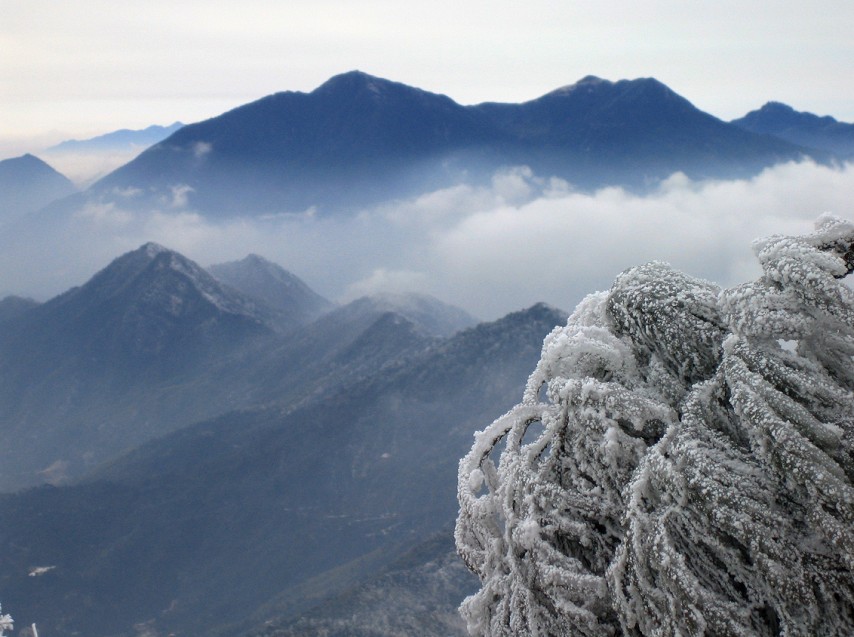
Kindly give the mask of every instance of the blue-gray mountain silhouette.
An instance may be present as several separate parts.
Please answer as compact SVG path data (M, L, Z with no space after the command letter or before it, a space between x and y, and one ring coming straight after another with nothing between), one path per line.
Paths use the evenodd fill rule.
M41 304L17 309L3 324L0 336L0 419L4 423L0 435L0 488L7 489L79 475L86 467L198 417L210 408L229 404L227 395L212 390L209 396L199 396L199 391L177 389L190 377L200 388L209 387L199 379L199 371L257 341L273 337L279 325L276 311L225 286L191 260L151 242L116 259L84 284Z
M122 129L94 137L80 140L76 139L67 140L46 149L45 153L88 153L92 152L141 150L159 142L183 127L183 123L175 122L169 126L152 125L142 129Z
M231 281L229 286L180 254L151 242L118 258L80 287L74 288L42 304L9 296L0 303L0 466L0 491L48 482L60 483L76 477L128 448L186 425L228 411L259 404L290 404L375 371L395 358L416 353L477 321L463 311L429 297L412 295L365 296L337 309L288 271L256 256L213 270Z
M304 398L229 413L154 441L103 468L75 487L44 487L1 498L4 514L0 520L0 585L6 607L15 608L18 622L37 621L45 632L68 634L77 631L94 637L132 633L133 625L151 620L157 632L184 634L243 634L268 619L292 617L386 568L423 540L448 529L458 509L454 494L458 457L470 443L473 425L502 412L521 388L546 335L566 315L542 304L440 340L424 341L417 326L399 314L385 313L375 324L399 353L381 364L366 362L374 354L371 347L340 348L328 361L356 356L364 362L348 361L362 374L348 374L333 382L323 379ZM42 563L56 566L50 577L28 578L28 566ZM335 320L340 332L350 315L342 311ZM313 371L296 365L293 374L311 375ZM369 341L378 343L376 330L368 330ZM459 600L443 603L449 613Z
M539 173L560 176L583 188L611 183L635 186L649 185L679 169L693 176L744 176L781 160L800 158L806 151L785 141L757 135L709 116L653 78L612 82L591 77L527 103L463 106L446 97L356 71L336 76L310 93L288 92L274 94L211 119L186 126L93 186L90 196L107 197L116 190L136 189L146 194L124 205L150 205L168 200L172 188L185 189L192 207L208 214L247 215L301 211L313 207L325 210L350 209L460 181L482 179L501 166L526 164Z
M732 121L733 124L751 132L770 135L795 144L810 148L818 149L832 153L842 158L854 158L854 124L841 122L829 116L820 116L807 112L800 112L785 104L777 102L768 102L759 109L752 111L743 117Z
M252 253L242 260L208 266L207 270L218 279L248 296L259 300L278 311L286 321L295 325L306 324L334 307L332 303L315 292L299 278L278 265Z
M0 224L20 217L74 192L75 188L71 181L40 159L30 154L0 161Z

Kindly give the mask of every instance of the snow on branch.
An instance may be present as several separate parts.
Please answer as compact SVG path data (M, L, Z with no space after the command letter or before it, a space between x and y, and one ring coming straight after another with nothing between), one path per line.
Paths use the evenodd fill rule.
M481 580L483 587L460 607L472 635L676 636L681 635L854 635L854 292L841 280L854 270L854 224L823 215L812 234L801 237L773 237L753 244L764 274L756 281L726 290L677 272L664 263L652 263L623 272L608 292L592 295L581 303L565 325L549 334L520 404L477 435L471 452L460 462L456 540L459 554Z

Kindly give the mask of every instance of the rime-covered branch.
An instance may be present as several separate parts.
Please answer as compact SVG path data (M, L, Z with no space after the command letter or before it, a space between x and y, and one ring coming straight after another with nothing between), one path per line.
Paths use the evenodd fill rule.
M620 274L610 292L586 298L563 327L546 337L540 362L529 380L522 403L478 435L474 447L460 465L457 546L465 562L482 579L482 589L463 603L462 611L472 635L851 635L854 629L854 296L840 279L854 269L854 225L823 216L814 234L803 237L772 237L753 246L764 271L760 280L725 291L654 262Z

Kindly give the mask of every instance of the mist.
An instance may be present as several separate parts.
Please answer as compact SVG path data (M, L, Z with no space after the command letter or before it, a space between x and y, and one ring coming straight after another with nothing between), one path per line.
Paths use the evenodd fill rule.
M79 188L87 187L102 177L137 157L146 148L142 147L132 147L127 149L97 152L78 152L47 150L36 153L39 157L69 179Z
M372 292L414 292L430 294L458 306L487 321L541 301L569 310L587 293L608 288L616 275L625 268L652 260L665 261L686 272L727 286L755 277L759 271L751 251L751 240L772 234L798 234L809 232L815 219L824 212L850 217L854 180L852 165L830 167L804 162L777 165L748 180L695 181L676 173L647 195L634 194L621 188L605 188L592 193L579 192L566 182L517 167L498 171L487 185L460 185L358 211L345 217L318 214L312 210L269 217L210 221L190 208L186 189L176 188L172 201L158 210L138 212L113 203L86 203L60 224L41 219L38 229L28 228L26 241L14 241L7 227L0 264L0 293L28 296L43 300L81 283L116 257L148 241L156 241L205 265L237 259L254 252L284 266L326 297L342 302Z

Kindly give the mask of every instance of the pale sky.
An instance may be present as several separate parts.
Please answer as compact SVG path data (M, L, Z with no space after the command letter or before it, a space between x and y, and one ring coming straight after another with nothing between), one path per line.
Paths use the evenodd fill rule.
M354 69L444 94L465 105L485 101L525 101L591 74L613 80L654 76L706 111L724 119L738 117L770 100L783 101L797 108L854 122L854 4L848 0L786 1L758 0L680 1L530 0L526 4L497 0L434 0L415 3L402 0L179 0L118 3L111 0L0 0L0 159L65 139L83 138L121 128L198 121L274 92L288 90L310 91L332 75Z

